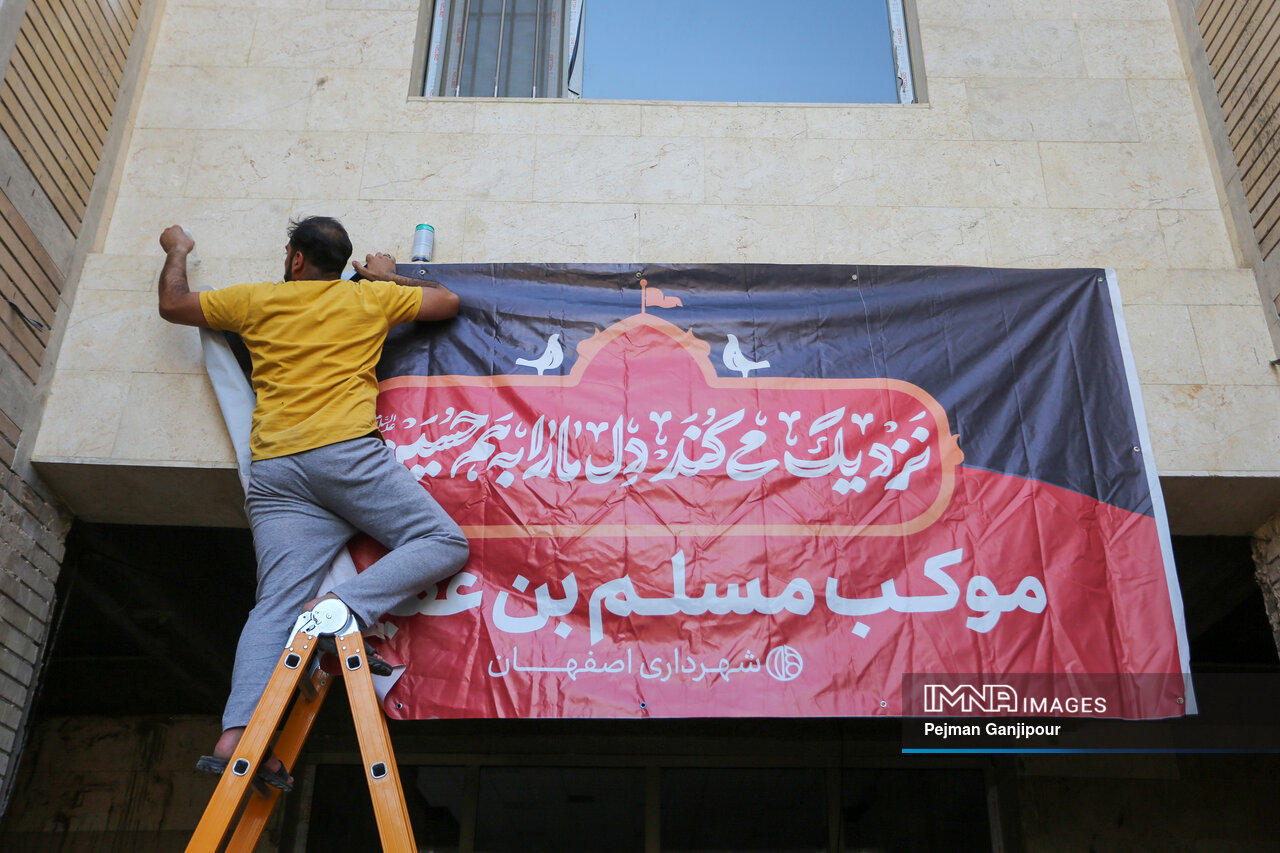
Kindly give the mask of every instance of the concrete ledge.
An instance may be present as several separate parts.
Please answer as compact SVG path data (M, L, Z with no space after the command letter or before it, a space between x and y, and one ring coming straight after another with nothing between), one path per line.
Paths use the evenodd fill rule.
M243 493L234 467L210 467L196 468L171 465L105 464L67 459L37 459L33 464L48 484L78 517L87 521L107 523L220 527L248 527L243 510Z
M243 513L243 495L235 469L229 466L198 467L47 458L33 460L40 474L78 517L91 522L226 527L244 527L248 524ZM1160 477L1172 532L1176 535L1248 536L1280 510L1280 472L1263 475L1214 475L1174 474Z
M1246 475L1242 476L1220 475L1215 476L1169 475L1160 477L1172 533L1176 535L1214 535L1249 536L1280 509L1280 472L1267 476Z

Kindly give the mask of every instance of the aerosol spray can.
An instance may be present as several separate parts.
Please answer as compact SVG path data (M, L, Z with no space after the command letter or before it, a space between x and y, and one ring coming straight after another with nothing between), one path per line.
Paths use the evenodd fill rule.
M419 224L416 228L414 237L412 255L412 263L426 263L431 261L434 241L434 228L428 224Z

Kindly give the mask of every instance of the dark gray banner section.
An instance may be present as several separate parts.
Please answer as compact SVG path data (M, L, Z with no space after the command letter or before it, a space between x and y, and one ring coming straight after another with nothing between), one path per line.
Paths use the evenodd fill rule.
M671 307L650 306L646 309L712 343L712 360L721 376L735 375L721 355L729 344L755 362L769 362L756 376L822 378L894 378L920 386L944 406L970 466L1057 485L1134 512L1153 514L1133 407L1114 403L1131 400L1104 270L1018 270L953 267L882 267L819 265L400 265L401 273L438 280L462 296L463 312L451 323L402 326L392 331L379 370L379 379L408 375L499 375L524 371L515 360L544 351L551 335L558 335L564 359L551 373L567 375L577 358L577 344L642 308L642 280L653 295L655 287Z

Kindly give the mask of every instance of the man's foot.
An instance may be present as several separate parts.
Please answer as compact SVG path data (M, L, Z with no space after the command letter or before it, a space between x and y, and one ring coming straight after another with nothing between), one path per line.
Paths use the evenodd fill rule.
M209 772L220 774L225 770L243 735L246 728L242 726L225 729L216 744L212 755L201 757L197 764L197 768ZM285 791L293 790L293 779L288 770L276 756L269 752L255 775L257 779Z

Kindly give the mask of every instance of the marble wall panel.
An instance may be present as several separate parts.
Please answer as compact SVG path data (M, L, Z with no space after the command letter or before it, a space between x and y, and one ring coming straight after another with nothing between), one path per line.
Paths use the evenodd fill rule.
M101 251L87 258L36 455L188 465L228 463L231 456L191 330L165 324L154 311L160 229L179 221L195 233L202 261L190 270L193 287L217 286L278 276L288 217L323 212L345 220L358 253L389 250L407 262L416 223L436 225L436 261L896 263L1116 267L1161 466L1178 472L1280 470L1280 393L1270 370L1253 274L1237 268L1165 0L917 0L930 102L918 105L783 106L424 99L409 95L409 68L419 0L168 0Z
M1257 283L1253 271L1246 269L1214 269L1210 270L1192 269L1148 269L1142 270L1122 268L1117 270L1117 281L1125 304L1162 304L1195 306L1216 305L1246 306L1255 310L1258 303Z
M914 0L921 20L956 22L975 20L1027 19L1034 20L1142 21L1153 20L1167 20L1169 16L1168 0Z
M106 459L111 457L118 426L124 412L131 373L102 369L80 372L60 366L51 384L49 400L43 416L33 452L38 458L69 458Z
M876 188L876 203L884 206L951 207L1039 207L1045 204L1045 185L1040 161L1034 144L1017 142L955 143L911 141L889 146L865 142L863 156L873 162Z
M973 81L966 85L974 137L980 139L1080 141L1136 141L1138 130L1124 80L1101 80L1044 78L1026 80L988 79Z
M1141 140L1155 142L1173 142L1203 144L1204 135L1194 103L1190 85L1185 79L1162 80L1144 79L1130 79L1126 81Z
M1202 146L1171 143L1149 144L1114 143L1068 143L1044 142L1040 147L1049 204L1053 207L1134 209L1149 208L1218 210L1218 200L1208 161Z
M304 127L317 131L362 131L370 133L398 132L433 133L469 133L474 130L476 105L473 101L446 99L427 100L410 96L409 78L404 69L376 69L355 68L320 72L316 77L314 89L309 99Z
M1128 307L1125 311L1125 321L1140 383L1184 384L1204 383L1206 379L1205 371L1198 356L1195 333L1187 306L1146 304Z
M87 291L78 297L70 315L59 354L59 368L79 372L98 370L133 372L185 373L203 375L205 368L198 342L190 328L171 324L159 318L156 294L142 291Z
M253 42L257 11L249 8L234 10L212 3L205 6L191 6L176 10L164 16L151 60L154 66L242 66L247 64L251 46Z
M701 140L615 137L537 136L536 147L533 201L562 203L575 202L640 203L699 202L703 200L703 144Z
M466 262L629 262L636 261L639 230L637 206L625 204L537 203L474 203L467 207L463 253Z
M185 188L185 195L210 199L229 198L320 198L351 199L359 194L367 136L362 133L305 133L273 131L248 135L234 131L214 131L199 133Z
M1158 469L1165 474L1185 472L1234 472L1260 474L1280 471L1280 430L1275 429L1280 420L1280 386L1193 385L1148 385L1142 390L1149 421Z
M175 223L184 225L195 236L199 252L224 256L234 253L241 257L283 259L284 229L291 203L284 199L219 199L180 197L158 199L138 197L123 197L117 202L103 249L104 254L131 255L148 255L159 251L158 238L163 229Z
M1276 371L1269 363L1275 356L1265 316L1253 306L1203 305L1190 308L1191 320L1195 330L1201 360L1204 365L1207 381L1214 384L1278 386ZM1280 421L1273 425L1273 432L1280 432Z
M1104 21L1116 21L1169 20L1168 0L1018 0L1012 3L1015 17Z
M541 111L547 103L525 99L495 100L475 99L474 132L484 134L533 134L537 132Z
M962 79L941 78L931 74L928 79L928 102L912 105L870 105L854 107L810 107L805 109L808 137L813 138L899 140L963 140L972 138L966 82Z
M118 188L119 195L164 196L183 193L196 145L196 135L187 130L138 128L131 136L122 179Z
M645 135L663 137L720 137L796 139L808 135L807 118L816 109L793 106L766 106L647 104L642 107L642 131ZM844 114L862 111L857 108L834 107L830 110Z
M302 16L289 9L263 9L258 12L254 40L249 55L249 64L261 67L288 67L318 69L342 69L347 67L394 69L406 73L411 66L417 18L417 11L381 11L376 14L361 14L359 10L310 10Z
M1243 266L1242 260L1237 257L1227 230L1224 218L1220 210L1162 210L1158 212L1161 231L1165 238L1169 267L1200 269L1219 269Z
M385 11L416 12L424 0L319 0L326 9L334 10Z
M1125 21L1077 22L1088 75L1092 77L1175 79L1185 79L1186 73L1171 17L1166 16L1163 20L1143 21Z
M1168 258L1157 212L1140 210L1024 210L991 209L987 215L991 264L998 266L1029 267L1086 266L1144 268L1168 266Z
M988 265L986 210L974 208L941 208L919 207L885 208L809 207L814 246L813 262L847 264L915 264ZM798 257L791 262L806 262Z
M216 5L232 14L240 10L253 9L275 9L316 10L323 9L327 0L228 0L224 3L215 3L211 0L166 0L166 8L180 9Z
M705 141L706 161L706 201L724 204L756 204L773 203L782 205L875 204L875 164L862 155L865 149L854 142L844 143L833 140L760 140L714 139Z
M533 136L497 136L477 134L420 134L386 133L371 135L368 140L359 199L374 199L432 201L499 200L528 201L533 197L535 160Z
M640 260L676 263L731 262L770 263L799 263L805 257L813 258L817 250L810 221L812 208L767 205L645 205L639 210Z
M365 255L378 252L390 253L401 263L410 263L415 228L419 223L431 224L435 230L433 261L441 263L464 262L464 240L467 235L466 218L467 202L427 202L396 200L348 201L340 218L346 227L352 240L354 256L363 261ZM310 203L295 204L295 216Z
M922 21L934 22L962 23L974 20L1006 20L1014 18L1014 0L915 0L917 12Z
M950 78L1018 77L1027 78L1056 77L1078 78L1087 76L1082 46L1074 23L1069 20L1049 20L971 19L957 22L935 21L921 15L920 36L926 68L929 74Z
M297 129L305 123L310 98L321 75L308 68L238 68L201 66L168 68L162 73L149 75L142 93L135 123L136 128L236 129L244 131Z
M222 463L235 457L230 439L220 415L209 379L202 371L197 375L138 373L132 375L112 451L112 458L119 461L194 464ZM186 333L194 337L198 332L189 328Z
M80 291L100 290L111 291L121 290L154 292L160 270L163 264L163 257L157 244L155 252L147 256L91 254L86 257L78 285Z
M872 141L801 140L796 142L719 139L707 141L707 200L729 204L772 203L798 205L899 206L942 207L1043 206L1046 198L1035 144L1012 142L973 143L904 141L890 146Z
M515 134L535 133L543 136L588 136L629 137L641 135L643 108L641 104L545 100L533 101L525 100L516 102L504 101L491 103L481 102L476 104L475 128L478 133Z
M432 134L466 134L474 132L476 110L480 105L469 101L438 99L428 100L417 96L407 97L403 105L394 111L395 119L394 128L379 128L378 133L387 130Z

